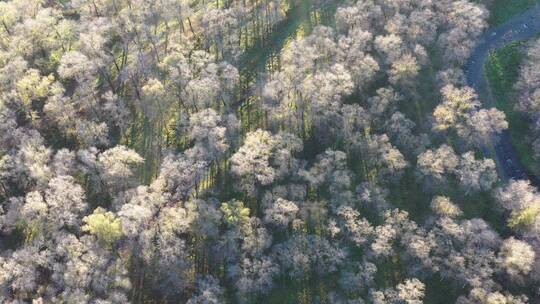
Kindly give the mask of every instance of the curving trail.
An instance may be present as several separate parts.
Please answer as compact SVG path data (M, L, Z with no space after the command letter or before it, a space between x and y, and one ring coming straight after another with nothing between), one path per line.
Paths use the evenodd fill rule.
M515 17L503 24L494 28L489 29L483 36L471 54L464 68L467 85L473 88L478 92L486 89L488 84L484 72L484 66L490 52L498 49L514 41L525 40L533 38L540 33L540 0L536 5L525 12ZM520 160L518 155L511 142L510 136L508 131L504 131L494 143L495 151L505 179L529 179L535 186L540 186L540 178L526 171ZM489 99L482 101L484 106L488 107L494 104L493 100Z

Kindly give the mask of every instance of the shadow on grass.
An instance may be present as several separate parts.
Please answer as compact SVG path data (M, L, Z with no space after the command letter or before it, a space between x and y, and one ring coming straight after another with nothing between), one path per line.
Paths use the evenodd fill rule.
M535 0L495 0L491 7L491 13L489 21L490 26L496 26L501 24L507 21L516 15L525 11L529 8L534 5L539 1Z

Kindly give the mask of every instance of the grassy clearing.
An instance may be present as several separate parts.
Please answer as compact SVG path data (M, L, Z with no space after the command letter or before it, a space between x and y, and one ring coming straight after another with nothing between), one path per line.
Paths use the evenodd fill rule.
M509 125L509 129L512 141L524 166L530 171L536 173L540 172L537 162L532 158L533 152L531 146L531 133L529 121L524 115L514 110L516 99L516 92L513 87L519 76L519 69L522 62L525 57L525 51L526 41L512 43L490 54L485 69L492 93L496 101L495 104L497 108L505 112Z
M495 0L491 7L491 14L489 22L490 26L495 26L503 23L510 19L517 14L523 12L539 1L535 0Z

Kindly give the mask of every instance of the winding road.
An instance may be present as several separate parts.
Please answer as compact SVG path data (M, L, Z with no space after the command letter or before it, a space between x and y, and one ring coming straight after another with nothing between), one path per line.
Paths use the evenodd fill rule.
M540 33L540 0L537 4L521 14L516 16L502 25L492 28L483 35L464 67L467 85L473 88L478 92L481 92L487 88L488 84L484 72L484 66L487 60L489 53L515 41L525 40L533 38ZM523 166L513 145L508 131L504 131L494 142L495 152L505 178L506 179L529 179L535 186L540 186L540 178L528 172ZM484 107L493 106L495 102L489 98L483 101Z

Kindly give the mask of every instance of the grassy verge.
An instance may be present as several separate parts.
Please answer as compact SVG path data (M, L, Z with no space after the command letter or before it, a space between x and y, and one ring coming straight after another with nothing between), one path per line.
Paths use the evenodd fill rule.
M514 16L526 10L537 2L537 0L495 0L491 6L491 14L489 22L491 26L495 26L503 23L510 19Z
M512 43L490 54L485 69L487 76L495 102L496 107L505 112L509 125L509 129L512 142L515 147L524 166L531 172L538 173L538 165L532 157L533 153L531 146L531 133L529 121L524 115L514 110L516 99L516 93L513 87L519 76L519 68L525 56L524 48L526 43L525 41Z

